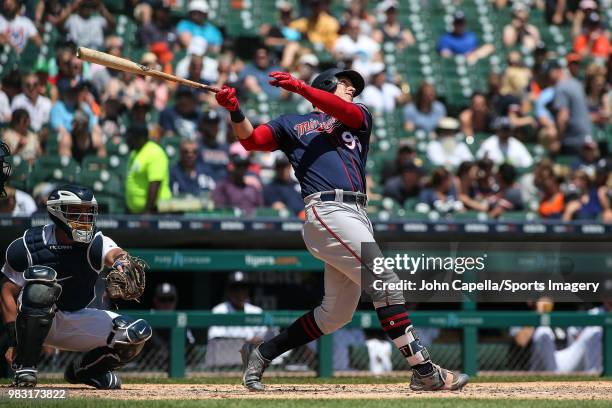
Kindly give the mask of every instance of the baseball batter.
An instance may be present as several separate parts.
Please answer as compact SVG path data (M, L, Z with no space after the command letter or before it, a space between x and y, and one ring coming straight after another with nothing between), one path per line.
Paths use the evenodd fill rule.
M64 378L71 383L84 383L100 389L117 389L121 387L121 381L114 371L131 361L140 353L145 343L152 335L151 327L144 320L88 307L95 297L94 286L100 272L106 267L124 269L130 267L121 263L127 253L117 246L113 240L96 230L97 201L89 188L73 185L67 185L55 189L48 198L47 209L53 223L29 229L9 245L3 267L0 300L3 321L10 339L6 358L15 371L13 385L19 387L34 387L37 382L37 366L43 344L66 350L85 353L68 365Z
M258 345L245 344L241 350L243 361L243 384L251 391L263 391L262 376L270 361L285 352L339 329L350 321L359 301L361 292L361 243L374 241L372 225L367 216L366 209L367 203L365 169L372 127L372 117L367 107L351 102L364 89L364 80L358 72L351 70L329 69L316 77L311 86L283 72L270 73L272 85L300 95L312 103L314 110L306 115L295 114L283 115L255 129L241 111L235 88L225 87L215 95L218 103L230 111L233 131L247 150L271 151L279 149L284 152L294 168L304 198L306 218L303 230L304 241L311 254L325 263L324 284L325 292L321 305L305 314L277 336ZM428 391L461 389L468 381L467 375L449 371L433 363L427 350L422 346L409 318L402 292L375 293L374 304L381 325L406 359L413 370L410 389ZM386 271L376 278L387 281L398 279L393 271Z

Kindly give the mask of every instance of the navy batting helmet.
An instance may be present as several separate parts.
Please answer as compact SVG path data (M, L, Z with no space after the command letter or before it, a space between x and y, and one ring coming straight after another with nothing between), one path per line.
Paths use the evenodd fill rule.
M337 68L331 68L320 73L312 82L311 86L315 88L323 90L332 93L335 91L337 86L339 77L345 77L350 79L355 89L354 97L358 96L363 90L365 86L365 82L361 74L354 70L344 70Z
M11 172L11 164L7 160L11 155L10 149L6 143L0 141L0 197L4 196L5 192L4 187L5 182L7 182Z

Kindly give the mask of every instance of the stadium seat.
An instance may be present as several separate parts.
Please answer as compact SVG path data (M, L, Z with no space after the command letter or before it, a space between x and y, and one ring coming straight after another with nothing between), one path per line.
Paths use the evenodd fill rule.
M38 158L33 167L32 172L32 188L41 182L48 181L72 183L76 181L80 170L78 163L72 158L65 156L57 156L45 155Z
M24 160L19 156L11 156L8 160L12 167L11 175L9 184L13 187L20 190L27 191L30 189L31 166Z

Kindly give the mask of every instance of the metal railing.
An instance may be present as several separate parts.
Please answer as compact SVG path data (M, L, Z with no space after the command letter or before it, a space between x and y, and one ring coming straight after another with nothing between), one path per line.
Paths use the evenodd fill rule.
M470 375L478 375L478 329L508 328L512 326L549 326L558 327L581 326L601 326L603 330L603 375L612 376L612 313L595 315L584 312L553 312L549 314L540 314L532 312L500 312L454 311L450 312L411 312L411 319L416 327L433 327L462 330L461 351L461 370ZM155 328L170 329L170 348L168 370L169 377L177 378L184 377L186 373L186 357L185 338L187 328L206 328L213 325L230 326L266 326L286 327L304 313L297 311L286 311L268 312L261 314L214 314L208 311L163 312L149 311L126 311L130 316L145 319ZM334 352L333 345L333 334L322 336L318 341L317 372L319 377L330 377L334 376L333 363ZM376 329L380 327L375 312L357 312L348 326L366 329Z

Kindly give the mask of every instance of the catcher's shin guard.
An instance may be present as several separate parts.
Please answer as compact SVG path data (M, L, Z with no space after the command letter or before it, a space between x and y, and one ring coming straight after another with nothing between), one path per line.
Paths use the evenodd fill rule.
M36 370L36 366L40 357L43 343L50 330L55 315L54 306L61 293L61 288L56 282L56 271L49 267L43 266L31 266L24 271L24 276L26 283L21 294L21 303L15 324L16 332L16 354L13 366L16 372Z
M136 320L128 316L117 316L113 321L113 331L110 337L109 346L99 347L84 354L67 367L64 377L67 381L73 383L84 383L100 389L119 389L122 383L113 371L123 366L134 359L141 351L145 343L152 335L151 327L147 322L141 319Z

